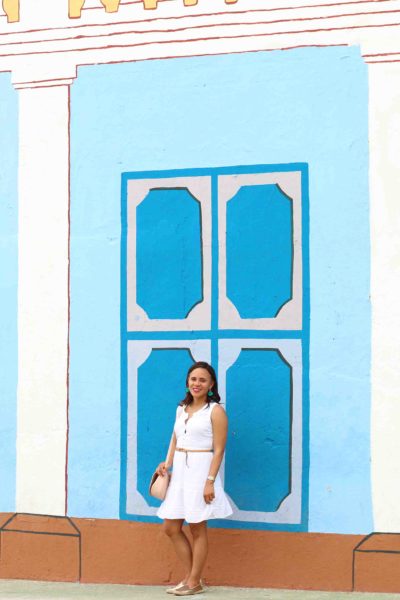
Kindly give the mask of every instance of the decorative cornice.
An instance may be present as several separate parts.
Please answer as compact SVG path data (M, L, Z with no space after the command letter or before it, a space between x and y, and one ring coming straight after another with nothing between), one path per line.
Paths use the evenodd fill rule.
M80 18L85 5L86 0L68 0L69 4L69 18ZM111 13L118 12L119 7L121 0L99 0L104 7L107 13ZM142 0L144 9L148 10L152 10L157 9L159 0ZM184 6L195 6L198 4L198 0L183 0ZM234 4L239 0L224 0L226 4Z
M85 0L69 0L68 7L68 12L69 18L80 18L81 16L81 12L85 2Z
M344 2L323 2L316 0L292 0L290 7L281 0L274 0L260 8L260 0L243 0L228 7L220 0L201 0L200 4L189 9L182 6L181 0L160 1L158 10L151 13L143 10L142 0L133 2L118 0L119 10L115 14L97 10L94 0L83 10L81 20L54 18L54 26L27 29L0 34L0 70L12 70L13 60L56 61L59 65L61 60L80 65L187 56L290 49L300 47L347 45L360 45L366 62L385 62L383 55L391 55L390 60L398 60L400 33L400 0L348 0ZM107 6L116 9L117 0ZM101 0L103 6L112 0ZM83 0L70 0L79 3Z
M81 12L84 6L86 0L68 0L69 16L71 18L81 18ZM117 12L120 4L120 0L99 0L105 9L106 12L109 13Z

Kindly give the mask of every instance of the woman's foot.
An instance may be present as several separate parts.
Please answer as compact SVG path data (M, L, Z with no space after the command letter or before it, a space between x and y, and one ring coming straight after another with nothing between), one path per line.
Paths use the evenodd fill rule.
M183 581L179 583L176 586L169 588L166 589L166 593L171 594L173 594L181 589L186 586L186 583Z
M173 593L177 596L185 596L198 594L204 592L204 588L200 582L199 584L193 587L188 586L190 585L185 585L181 587L176 591Z

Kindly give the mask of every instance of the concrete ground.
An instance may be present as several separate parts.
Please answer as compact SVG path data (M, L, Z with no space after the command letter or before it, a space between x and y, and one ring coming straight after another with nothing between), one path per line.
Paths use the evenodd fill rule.
M21 581L23 580L0 580L0 600L5 599L23 600L38 599L66 600L71 599L80 600L101 599L122 600L159 600L176 597L172 595L165 595L165 587L153 586L142 586L83 584ZM218 587L210 587L200 597L205 599L226 600L337 600L381 600L400 599L400 594L365 593L353 592L333 592L305 591Z

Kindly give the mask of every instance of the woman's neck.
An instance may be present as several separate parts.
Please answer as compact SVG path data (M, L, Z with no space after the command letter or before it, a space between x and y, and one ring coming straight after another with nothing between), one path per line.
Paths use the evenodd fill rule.
M190 402L190 406L197 408L199 408L207 404L207 396L200 398L193 398L191 404Z

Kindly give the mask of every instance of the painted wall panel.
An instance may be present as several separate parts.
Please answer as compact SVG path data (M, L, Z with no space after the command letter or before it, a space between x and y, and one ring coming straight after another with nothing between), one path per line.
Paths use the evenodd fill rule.
M243 527L244 523L252 528L287 529L294 531L306 529L308 517L308 481L307 477L308 451L307 418L308 411L307 360L307 341L298 339L267 338L268 331L256 339L220 339L219 344L219 383L222 396L226 398L226 411L232 418L223 473L227 486L231 491L233 515L230 519L230 526ZM235 480L239 473L244 477L243 490ZM235 364L245 357L245 362L240 370L235 370ZM279 374L269 368L273 365L278 368Z
M82 68L72 88L72 137L71 370L70 513L88 516L117 516L120 491L118 487L120 394L119 374L119 246L120 176L122 171L134 171L266 163L308 162L310 169L310 253L311 275L310 406L310 476L309 529L315 531L364 533L372 529L369 468L369 406L370 316L369 295L367 87L366 68L356 48L341 47L170 60ZM79 464L91 465L85 472ZM89 443L82 444L90 432Z
M16 412L17 368L18 363L17 348L17 314L18 244L17 240L18 226L17 177L18 153L18 131L17 120L18 116L17 95L11 85L10 74L0 72L0 238L0 295L1 299L0 322L0 511L15 511L16 428Z
M230 260L242 267L241 255L275 270L277 280L281 274L289 280L289 288L296 276L290 268L288 273L276 257L285 250L281 240L286 240L290 259L292 255L292 201L296 203L296 241L303 239L303 248L296 248L297 271L304 271L304 285L308 283L308 264L297 260L300 255L308 256L308 187L307 166L303 164L289 165L265 165L194 170L124 173L122 187L121 291L122 389L122 414L121 517L132 519L154 515L153 502L147 493L147 483L159 459L150 456L153 452L165 454L163 439L169 434L162 419L157 429L165 429L160 437L158 430L153 433L153 447L139 445L139 441L152 426L147 417L148 402L139 374L144 370L152 387L162 385L164 368L155 369L153 362L169 355L171 366L186 346L183 340L174 351L170 348L175 330L170 328L173 321L159 319L161 354L155 350L148 332L138 330L136 322L129 319L131 300L140 295L132 283L141 282L135 275L153 258L154 252L151 241L137 254L133 239L141 239L136 230L142 225L142 220L136 217L136 207L148 198L143 191L165 189L174 193L173 181L190 181L190 188L197 187L207 180L218 182L212 195L211 215L204 211L205 220L211 219L213 232L211 250L213 274L224 272L224 264L218 264L219 252L225 242L225 227L217 227L216 216L224 217L230 203L224 201L227 192L236 198L232 190L243 191L242 181L246 179L245 211L241 200L239 218L232 222L236 228L245 220L248 229L258 229L258 242L255 247L247 236L237 236L238 249L230 253ZM304 329L291 333L299 339L285 340L285 331L273 331L276 319L253 320L258 326L250 330L237 332L243 339L224 339L226 332L219 327L221 312L216 316L215 310L224 294L215 275L211 287L211 299L214 310L211 326L206 332L193 330L189 339L203 334L211 348L211 354L223 390L225 370L229 371L229 384L234 369L233 384L221 394L228 402L230 419L235 435L229 437L226 463L220 470L224 473L233 508L230 526L263 528L279 525L303 530L307 524L307 504L308 472L303 467L308 457L308 436L302 433L307 429L302 417L307 412L302 405L308 403L308 371L302 368L302 352L307 365L309 332L308 293L305 289L303 303L306 312L300 321L305 323ZM262 286L263 272L258 274L250 268L254 279L251 300L264 302L269 289ZM258 414L256 426L252 417L241 410L241 401L248 393L253 402L246 407L250 414L257 406ZM148 218L151 227L162 220L171 207L161 205L159 212ZM254 198L263 208L269 204L266 218L260 219L261 211L253 210ZM184 379L185 371L178 360L174 373ZM158 301L161 307L164 299L168 309L169 298L162 289ZM282 181L292 194L293 200L281 192ZM166 408L158 400L159 412L164 415ZM175 224L174 237L182 235ZM266 185L256 185L261 180L273 182ZM274 335L278 338L273 340L261 339ZM267 471L259 466L267 464L271 466ZM301 286L295 292L303 296ZM189 317L181 322L187 324ZM193 231L196 240L196 226Z
M225 462L226 468L225 484L226 490L241 510L274 512L290 491L290 457L291 435L292 394L291 385L291 368L276 350L268 349L252 349L244 348L235 363L229 368L227 374L226 393L229 398L229 408L230 428L228 436Z
M187 188L173 189L154 188L150 190L145 199L136 208L137 235L136 242L137 301L151 319L184 319L195 305L203 299L202 287L201 222L200 204Z
M308 199L308 183L304 182L301 164L295 169L289 164L287 169L275 167L268 171L223 175L218 177L219 281L219 324L222 329L300 330L308 327L303 318L303 310L308 308L303 296L307 284L303 275L303 257L308 240L308 210L304 214L303 205L306 193ZM229 296L228 286L241 307L242 315ZM243 190L247 199L243 203Z
M160 503L148 494L148 484L156 466L166 458L178 402L185 396L184 382L187 370L193 361L203 359L210 361L210 342L206 340L163 340L127 340L123 350L127 373L122 386L122 451L124 458L121 479L121 513L133 515L135 519L156 520L155 513Z
M71 209L72 230L71 235L71 316L70 339L70 440L69 448L68 511L72 516L118 517L120 456L119 361L119 268L119 215L112 206L93 207L91 212L85 201L85 191L79 184L79 195L72 198Z
M137 488L150 506L159 506L159 502L148 494L149 480L156 465L166 458L168 444L171 436L171 421L174 421L177 404L185 395L183 384L187 370L194 361L188 349L182 348L157 348L152 350L146 361L138 367L137 382L138 403L137 418L137 432L132 431L131 435L137 438L137 455L138 483Z
M241 318L274 318L285 303L292 298L293 247L292 202L276 185L242 186L237 194L227 203L227 295L237 309Z
M211 319L211 177L187 177L132 178L122 186L122 194L127 206L122 208L122 218L126 227L126 254L121 258L126 264L126 292L122 292L123 305L126 297L126 326L129 331L185 331L209 329Z

